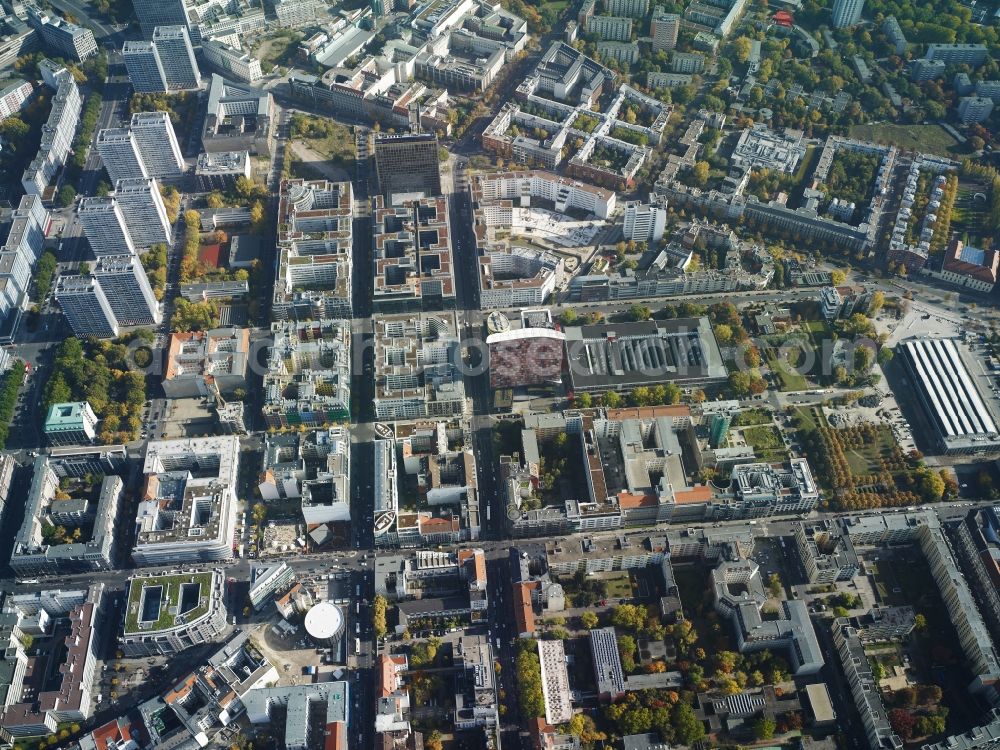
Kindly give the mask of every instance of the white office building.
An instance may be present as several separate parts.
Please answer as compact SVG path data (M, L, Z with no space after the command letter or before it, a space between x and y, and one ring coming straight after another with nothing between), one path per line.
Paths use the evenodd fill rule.
M248 83L253 83L263 78L260 60L239 48L224 43L218 40L204 40L202 44L202 51L206 61L211 65L229 77Z
M657 242L661 240L665 232L666 214L665 208L655 205L645 205L637 201L630 201L625 204L624 226L623 231L625 239L640 242Z
M157 26L151 38L164 73L168 88L173 90L199 89L201 76L187 28L179 25Z
M36 29L45 46L57 56L63 58L81 62L96 54L98 50L96 40L92 31L57 16L50 16L36 8L35 12L31 12L29 20Z
M156 441L148 443L143 469L146 491L138 507L136 523L137 532L133 558L138 566L152 566L191 562L208 562L231 559L236 531L238 502L236 492L240 453L238 436L215 436L211 437Z
M115 182L115 197L125 221L133 246L137 249L143 249L159 243L169 243L172 235L170 223L157 181L153 179L126 179Z
M155 93L166 92L168 88L166 75L155 46L151 41L125 41L121 52L130 80L135 91L142 93Z
M162 316L147 276L137 255L133 253L124 255L104 255L99 257L94 270L94 274L120 326L154 325L161 322Z
M517 200L523 205L529 204L528 198L534 197L553 202L555 212L563 213L572 208L588 212L602 219L607 219L614 209L616 196L614 192L587 184L546 171L536 170L532 171L489 173L475 176L472 187L480 191L478 198L485 201Z
M135 251L124 216L114 197L84 197L79 204L78 215L84 231L95 256L131 254Z
M250 587L248 596L255 611L259 611L277 594L287 589L294 579L294 572L285 561L277 564L253 567L251 571Z
M76 336L83 338L92 336L98 338L111 338L118 335L118 324L110 305L96 279L91 276L60 276L55 292L57 302Z

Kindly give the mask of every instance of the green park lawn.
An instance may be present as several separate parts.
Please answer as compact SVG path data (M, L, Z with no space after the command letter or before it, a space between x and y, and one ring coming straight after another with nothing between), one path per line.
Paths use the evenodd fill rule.
M864 124L852 126L849 131L850 137L862 140L895 145L900 148L942 155L953 155L961 152L961 144L939 125L898 125L886 123L868 125Z

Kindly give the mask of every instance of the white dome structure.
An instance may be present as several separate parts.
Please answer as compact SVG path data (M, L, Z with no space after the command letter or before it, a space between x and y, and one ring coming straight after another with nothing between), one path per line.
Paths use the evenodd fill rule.
M305 629L308 635L314 639L323 642L338 642L345 629L345 620L343 612L337 605L328 601L323 601L312 607L307 613L304 620Z

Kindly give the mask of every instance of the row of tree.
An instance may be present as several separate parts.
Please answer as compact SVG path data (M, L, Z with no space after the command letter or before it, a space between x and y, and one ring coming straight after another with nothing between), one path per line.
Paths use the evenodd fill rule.
M959 180L957 175L953 173L948 175L939 207L936 212L937 219L935 223L930 244L930 254L936 254L942 252L949 241L951 232L950 231L954 204L957 196Z
M541 670L536 641L532 639L519 639L517 646L517 653L515 660L518 688L519 705L522 718L527 721L545 715L545 709L541 678Z
M16 405L18 393L22 383L26 369L24 362L17 360L3 377L3 384L0 388L0 448L5 448Z
M155 298L162 302L165 292L167 277L167 248L165 244L159 243L151 247L148 252L141 256L141 261L153 291Z
M57 266L57 260L55 254L50 251L46 250L41 256L37 262L35 268L36 298L39 302L45 299L50 290Z
M175 300L173 314L171 318L171 329L176 332L199 331L209 330L217 325L219 320L220 304L215 300L207 300L196 302L191 302L181 296Z
M387 634L387 613L388 603L384 596L380 594L375 596L372 606L372 618L375 637L380 640Z

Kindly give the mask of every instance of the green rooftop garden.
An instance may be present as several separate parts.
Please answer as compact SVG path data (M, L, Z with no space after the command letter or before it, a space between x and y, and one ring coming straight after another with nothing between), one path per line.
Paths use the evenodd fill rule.
M182 603L182 593L186 584L198 587L197 603L185 613L185 622L191 622L208 612L212 586L212 572L187 573L136 579L130 583L125 628L125 633L150 632L166 629L174 626ZM152 596L157 586L162 589L158 617L155 621L151 620L140 621L144 589ZM145 627L140 627L140 622L144 623Z

